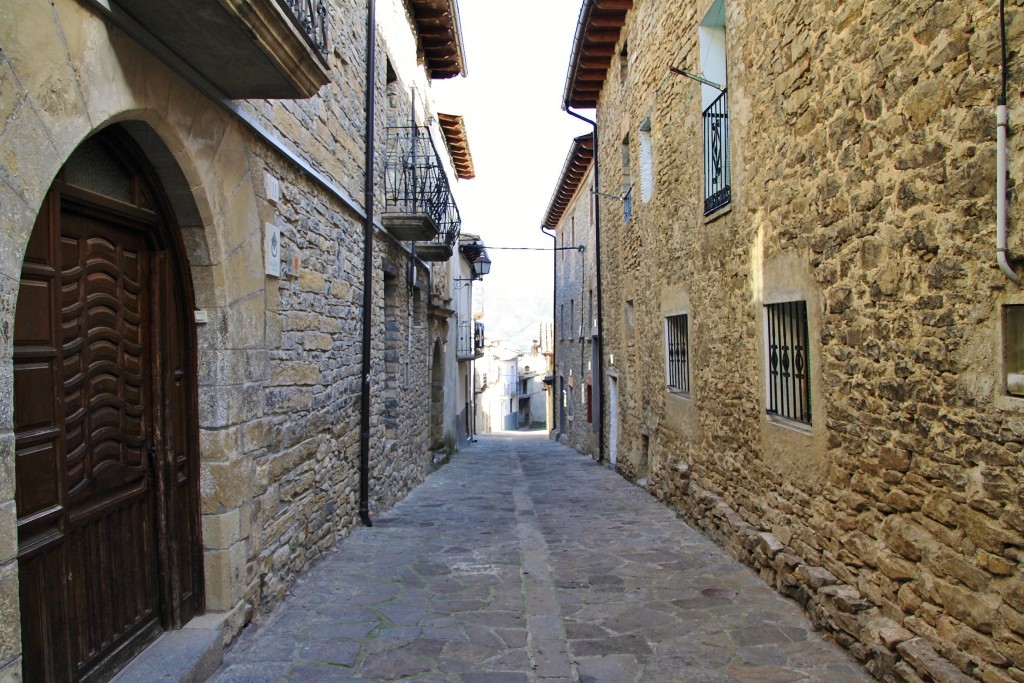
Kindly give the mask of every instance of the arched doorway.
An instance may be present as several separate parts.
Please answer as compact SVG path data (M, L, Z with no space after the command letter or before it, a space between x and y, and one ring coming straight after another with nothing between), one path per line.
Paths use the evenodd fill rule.
M430 435L431 449L435 450L444 447L444 363L440 343L436 340L433 346L430 370Z
M165 629L178 627L203 610L201 555L199 530L195 339L190 317L191 285L169 205L141 151L124 131L114 127L85 140L62 168L45 199L27 247L15 317L14 400L19 574L24 672L26 681L85 681L105 679Z

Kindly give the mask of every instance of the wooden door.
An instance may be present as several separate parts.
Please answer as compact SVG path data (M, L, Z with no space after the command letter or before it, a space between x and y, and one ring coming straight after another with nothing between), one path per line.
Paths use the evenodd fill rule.
M161 249L159 213L146 207L149 196L131 173L124 172L138 206L129 207L57 181L46 200L28 245L16 313L14 362L16 470L24 674L27 681L103 681L164 629L181 623L197 611L199 602L195 581L195 494L189 415L188 348L166 249Z

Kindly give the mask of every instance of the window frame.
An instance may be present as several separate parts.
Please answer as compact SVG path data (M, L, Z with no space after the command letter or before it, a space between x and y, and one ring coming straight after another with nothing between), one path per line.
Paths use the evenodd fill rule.
M689 329L689 312L683 312L665 317L665 347L666 387L671 393L683 396L690 396L691 388ZM673 359L673 349L674 343L679 345L681 352L681 357ZM674 329L674 324L681 323L681 329Z
M810 354L811 337L807 301L803 299L764 304L765 397L765 410L769 417L809 427L813 426L813 411ZM773 350L777 345L782 353L773 357Z

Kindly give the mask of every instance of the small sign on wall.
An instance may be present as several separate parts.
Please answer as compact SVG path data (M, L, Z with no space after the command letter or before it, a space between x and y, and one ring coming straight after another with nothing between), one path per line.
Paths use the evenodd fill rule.
M279 278L281 270L281 256L282 252L281 237L281 227L267 222L265 229L264 249L265 253L265 272L267 276L275 277Z

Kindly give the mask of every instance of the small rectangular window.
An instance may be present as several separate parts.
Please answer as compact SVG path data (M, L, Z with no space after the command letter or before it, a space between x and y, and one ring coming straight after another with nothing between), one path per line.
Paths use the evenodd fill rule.
M631 221L633 212L632 195L632 178L630 148L629 136L627 134L622 141L622 195L624 218L627 223Z
M654 190L654 166L650 115L641 124L639 130L639 149L641 201L646 203L652 198Z
M621 86L625 86L628 76L629 65L628 62L628 44L624 43L619 55L619 77Z
M768 414L785 418L806 424L811 424L811 401L809 375L809 339L806 301L792 301L783 303L766 305L767 374Z
M1006 305L1004 309L1004 365L1006 376L1006 384L1007 394L1024 397L1024 305Z
M570 302L569 325L569 330L568 335L571 339L575 337L574 331L575 321L575 302L573 298Z
M687 394L690 393L688 339L688 314L673 315L666 318L667 368L667 386L672 390Z

